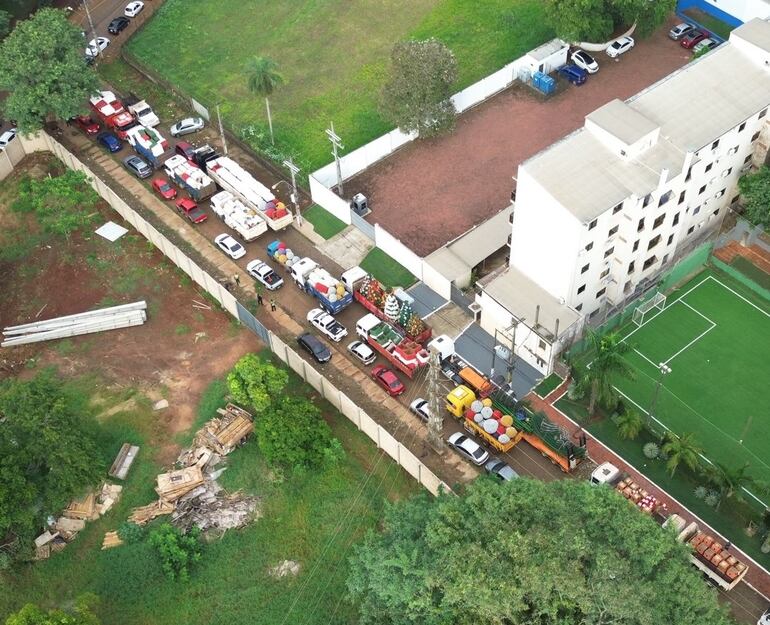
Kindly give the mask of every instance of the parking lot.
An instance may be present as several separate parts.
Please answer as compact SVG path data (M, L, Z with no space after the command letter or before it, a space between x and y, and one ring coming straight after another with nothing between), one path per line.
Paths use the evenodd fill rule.
M515 174L519 164L564 136L582 126L586 115L614 98L625 99L646 88L687 63L693 55L667 37L667 31L677 21L673 19L647 40L638 40L634 48L615 61L601 53L595 54L601 68L580 87L561 82L559 93L545 100L527 86L518 84L459 117L455 131L446 137L411 143L344 185L349 196L362 191L368 198L372 211L367 220L378 223L420 255L425 256L496 213L509 204Z

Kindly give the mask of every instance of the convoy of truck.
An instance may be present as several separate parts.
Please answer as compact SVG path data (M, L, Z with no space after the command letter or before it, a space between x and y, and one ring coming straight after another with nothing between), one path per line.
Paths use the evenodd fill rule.
M419 369L429 363L430 354L422 345L406 337L391 325L370 313L359 320L356 325L356 333L398 370L411 379Z
M90 98L89 103L91 109L97 118L108 128L112 129L122 139L126 139L126 131L136 124L135 120L132 114L125 109L121 101L110 91L100 91L94 96Z
M169 158L164 165L165 172L168 177L181 188L187 192L196 202L200 202L212 196L216 190L216 185L210 177L195 165L191 163L181 155L177 154Z
M210 202L212 209L225 223L229 227L236 231L244 241L249 242L254 240L268 230L267 225L260 212L246 206L243 202L228 191L220 191L211 197Z
M168 142L157 130L138 124L127 130L125 138L138 154L155 169L160 168L173 154L173 150Z

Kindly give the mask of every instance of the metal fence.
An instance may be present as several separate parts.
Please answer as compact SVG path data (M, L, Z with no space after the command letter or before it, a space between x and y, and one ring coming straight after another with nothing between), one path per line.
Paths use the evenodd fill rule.
M375 226L367 221L356 213L351 208L350 213L350 223L371 240L374 242L376 239Z

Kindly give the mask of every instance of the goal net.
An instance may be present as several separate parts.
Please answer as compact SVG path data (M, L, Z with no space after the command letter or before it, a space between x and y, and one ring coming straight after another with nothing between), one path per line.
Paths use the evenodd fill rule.
M656 293L651 299L637 307L634 311L632 320L635 325L640 326L647 320L654 316L665 309L666 296L661 293Z

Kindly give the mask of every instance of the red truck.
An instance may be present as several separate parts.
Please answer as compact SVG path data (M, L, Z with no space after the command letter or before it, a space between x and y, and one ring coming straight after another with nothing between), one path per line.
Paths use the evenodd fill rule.
M404 336L390 325L373 314L367 314L356 323L356 333L400 371L411 379L420 368L427 365L430 357L429 352L418 343Z
M105 126L114 130L118 137L125 140L127 137L126 131L136 125L135 119L132 114L125 110L121 101L110 91L102 91L89 99L90 107L96 116Z

